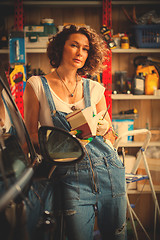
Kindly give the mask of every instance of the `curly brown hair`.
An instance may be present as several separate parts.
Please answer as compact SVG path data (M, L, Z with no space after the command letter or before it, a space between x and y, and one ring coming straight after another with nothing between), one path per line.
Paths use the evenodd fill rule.
M105 58L107 55L107 48L105 43L101 37L92 29L88 27L81 26L81 27L74 25L67 25L65 26L64 26L62 31L59 32L55 35L50 38L49 41L47 49L47 54L50 61L51 66L54 68L58 68L60 64L62 59L62 55L65 43L68 39L71 34L78 33L85 35L88 38L89 42L89 48L88 57L86 61L84 66L77 71L79 75L83 75L88 74L92 75L101 72L104 68L105 67L103 63L104 63Z

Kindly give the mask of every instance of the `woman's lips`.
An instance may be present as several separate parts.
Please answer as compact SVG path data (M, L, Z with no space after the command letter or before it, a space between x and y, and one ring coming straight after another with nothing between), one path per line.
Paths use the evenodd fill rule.
M74 59L75 62L79 63L83 62L79 59Z

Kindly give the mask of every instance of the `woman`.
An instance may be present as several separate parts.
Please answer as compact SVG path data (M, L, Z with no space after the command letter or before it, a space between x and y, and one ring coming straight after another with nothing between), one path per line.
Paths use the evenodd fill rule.
M54 204L54 212L58 214L63 212L66 226L66 233L69 240L88 240L93 239L93 232L96 213L98 224L102 239L125 239L126 202L125 193L125 172L124 167L117 154L109 141L105 144L104 140L112 130L108 112L104 119L99 121L97 132L97 136L85 146L86 155L81 162L69 166L61 167L57 167L53 174ZM34 145L38 145L38 128L39 124L60 127L71 132L71 128L66 119L66 115L77 109L83 109L91 105L95 114L107 109L104 93L105 88L97 82L81 77L84 75L97 73L103 69L103 63L105 55L105 44L94 30L84 27L78 27L74 25L63 27L63 30L51 38L49 42L47 51L50 62L54 70L45 76L32 76L27 82L24 97L24 114L25 122Z

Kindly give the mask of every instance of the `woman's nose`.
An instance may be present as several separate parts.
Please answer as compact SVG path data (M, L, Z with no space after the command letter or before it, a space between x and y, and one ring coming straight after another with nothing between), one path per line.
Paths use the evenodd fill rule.
M77 53L77 54L81 56L82 54L82 48L78 48Z

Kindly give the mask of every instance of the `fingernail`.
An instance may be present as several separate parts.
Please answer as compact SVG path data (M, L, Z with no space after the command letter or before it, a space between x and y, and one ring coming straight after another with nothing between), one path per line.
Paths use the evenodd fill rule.
M75 134L79 134L83 132L80 130L76 130L77 133Z
M90 142L94 139L91 137L87 139L89 142Z

